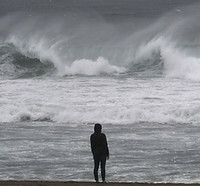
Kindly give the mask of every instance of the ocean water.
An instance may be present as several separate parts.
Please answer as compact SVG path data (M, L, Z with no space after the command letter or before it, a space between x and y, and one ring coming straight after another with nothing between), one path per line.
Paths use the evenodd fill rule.
M107 136L110 152L110 158L107 162L107 181L193 183L200 183L200 142L199 138L200 128L200 34L199 12L200 4L198 0L109 0L105 1L79 0L68 1L42 0L5 0L0 0L0 150L0 180L32 180L93 181L93 162L90 146L89 138L93 131L94 122L102 123L103 131Z

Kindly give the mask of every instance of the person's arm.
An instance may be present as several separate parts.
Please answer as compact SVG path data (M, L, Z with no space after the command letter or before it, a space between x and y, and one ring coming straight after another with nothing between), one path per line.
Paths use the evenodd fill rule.
M91 134L90 139L91 149L92 153L94 153L94 149L93 138Z
M106 135L105 136L105 140L106 152L107 159L109 159L109 152L107 140Z

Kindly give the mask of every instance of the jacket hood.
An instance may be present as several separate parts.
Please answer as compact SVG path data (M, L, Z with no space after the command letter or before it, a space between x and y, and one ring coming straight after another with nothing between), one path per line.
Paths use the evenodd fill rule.
M101 133L102 126L100 125L102 124L97 124L99 123L95 124L94 128L94 132L97 133Z

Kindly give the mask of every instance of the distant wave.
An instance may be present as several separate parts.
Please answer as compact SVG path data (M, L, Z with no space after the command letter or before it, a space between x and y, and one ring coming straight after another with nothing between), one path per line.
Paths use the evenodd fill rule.
M0 33L0 41L2 44L0 47L0 63L1 67L0 76L23 77L32 77L52 74L60 76L77 75L105 75L127 73L137 73L150 76L159 75L170 77L186 78L196 80L200 80L200 56L199 52L200 46L200 39L199 8L199 3L194 6L185 7L184 11L173 11L156 20L143 19L139 18L124 20L106 21L100 16L96 14L90 17L81 13L73 13L69 12L63 16L48 14L32 14L27 16L25 13L15 13L4 17L0 19L0 23L2 26Z
M131 69L134 71L144 72L150 74L150 73L157 74L162 74L167 77L185 78L192 80L200 80L200 56L198 51L200 48L200 43L194 46L193 44L189 45L183 45L179 46L179 43L176 43L167 37L160 36L160 37L153 39L147 43L141 45L136 55L135 60L131 65Z
M16 47L12 44L5 44L0 46L0 76L3 78L29 78L47 75L49 76L53 75L58 74L54 65L53 61L43 60L40 59L36 57L35 58L33 54L23 54L22 52L18 51ZM121 68L113 65L110 65L108 61L102 57L99 57L96 61L84 59L79 60L75 60L70 67L66 66L63 66L64 70L65 73L61 74L62 75L96 75L105 74L122 73L126 71L126 69L125 68Z
M14 46L10 44L1 44L0 47L0 74L1 78L30 78L44 75L50 73L50 71L55 71L54 67L51 63L47 62L48 63L42 63L39 59L26 56L18 51L16 50L15 46Z

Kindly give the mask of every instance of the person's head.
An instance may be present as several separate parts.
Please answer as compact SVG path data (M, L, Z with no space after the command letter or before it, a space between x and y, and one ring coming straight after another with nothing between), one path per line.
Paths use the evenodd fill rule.
M96 123L94 127L95 134L96 133L101 133L102 126L100 125L102 124Z

